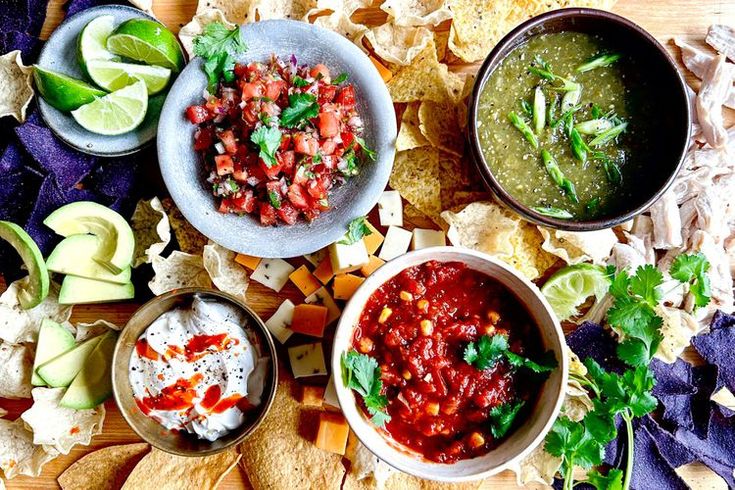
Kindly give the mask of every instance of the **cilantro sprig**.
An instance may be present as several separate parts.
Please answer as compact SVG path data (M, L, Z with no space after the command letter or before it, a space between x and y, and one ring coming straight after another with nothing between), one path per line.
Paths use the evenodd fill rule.
M499 405L492 408L489 413L490 428L492 434L495 439L499 439L505 436L511 427L518 413L524 405L524 401L520 400L515 402L510 402Z
M388 403L387 397L381 394L382 389L381 370L376 359L353 350L343 354L341 358L341 364L345 386L353 390L361 396L366 408L371 416L371 420L377 427L382 427L392 419L386 410Z
M230 31L222 22L214 22L205 26L202 34L195 37L193 41L194 53L204 59L204 70L208 79L208 89L212 94L215 90L221 78L230 83L234 80L234 74L235 56L245 51L247 47L238 25Z
M465 347L463 355L464 360L469 364L480 370L488 369L504 358L511 366L517 368L525 368L537 373L545 373L553 370L558 364L551 351L544 354L543 359L538 362L533 361L511 351L509 347L507 336L500 334L490 336L486 335L481 336L477 342L471 342Z
M258 146L259 150L259 156L269 168L277 165L275 154L281 143L282 133L276 127L262 126L252 133L250 138L252 143Z
M696 307L702 307L707 305L711 298L711 289L710 280L707 274L710 265L706 257L701 253L691 255L683 254L676 257L671 266L670 271L670 275L675 279L690 286L689 291L693 295Z
M351 245L359 241L365 236L372 234L372 231L367 224L366 217L362 216L354 219L348 224L348 230L343 239L337 242L338 244Z
M291 128L297 127L309 119L316 117L319 112L319 105L317 101L317 97L308 93L294 93L289 95L289 106L282 111L281 116L281 124L286 127Z

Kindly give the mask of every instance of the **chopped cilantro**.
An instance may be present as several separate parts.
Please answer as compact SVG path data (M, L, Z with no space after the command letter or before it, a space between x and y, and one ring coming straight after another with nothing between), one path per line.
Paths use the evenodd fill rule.
M335 78L332 82L333 85L338 85L346 81L349 77L348 73L344 72L343 72Z
M561 469L562 475L565 479L565 488L571 488L571 484L567 487L566 482L572 480L572 470L575 464L585 468L601 464L604 456L604 446L592 436L587 426L586 419L581 423L573 421L565 416L561 416L555 422L546 438L544 449L553 456L562 458L562 465Z
M593 486L597 490L622 490L624 472L620 469L614 468L609 470L607 475L602 475L598 470L594 469L587 474L587 480L584 482Z
M371 415L372 422L379 427L383 427L391 418L386 409L388 402L387 398L381 394L382 389L381 370L376 359L353 350L342 354L341 363L345 386L357 392L363 399L366 408Z
M675 279L690 286L690 293L694 296L696 307L702 307L707 305L711 298L711 291L710 280L707 274L710 264L705 256L701 252L696 254L683 254L678 256L673 262L670 268L670 275Z
M251 141L259 147L259 156L265 163L269 167L274 167L277 163L275 153L280 146L282 135L280 131L275 127L262 126L251 134Z
M369 160L373 161L377 160L376 159L376 152L370 149L367 145L363 138L356 136L354 138L358 144L361 150Z
M499 405L492 408L489 413L489 419L491 426L491 433L495 439L500 439L506 434L511 427L518 413L523 406L525 402L521 400L514 403L510 402Z
M463 358L469 364L480 370L484 370L493 366L501 359L506 359L511 366L518 368L525 368L537 373L543 373L548 372L557 367L557 362L552 352L547 352L541 362L535 362L509 350L508 338L504 335L494 335L492 336L484 335L475 342L470 342L465 348Z
M291 128L299 126L303 122L318 115L319 111L319 107L316 96L306 93L294 93L289 96L289 106L282 111L281 116L281 124L286 127Z
M344 165L344 168L340 168L340 172L346 177L350 177L358 174L357 158L355 154L354 149L350 148L344 153L342 157Z
M307 86L311 83L307 81L301 77L297 75L293 77L292 82L292 83L295 87L302 88Z
M281 205L281 196L276 192L272 190L268 190L268 197L271 204L275 209L280 209Z
M344 238L336 243L347 245L351 245L362 239L365 236L372 234L371 230L368 226L365 217L359 217L354 219L349 223L347 232Z
M195 37L193 41L194 53L204 59L204 70L208 79L208 90L213 93L216 89L220 79L230 82L234 80L233 70L235 63L235 56L245 51L247 47L242 37L239 25L230 31L222 22L214 22L205 26L203 33Z

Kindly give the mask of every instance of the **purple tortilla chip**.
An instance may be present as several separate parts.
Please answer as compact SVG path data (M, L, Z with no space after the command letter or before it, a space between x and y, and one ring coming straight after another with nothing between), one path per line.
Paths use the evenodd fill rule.
M605 449L605 453L604 462L612 467L622 467L624 463L625 449L626 445L625 444L626 431L622 417L618 414L615 419L615 423L618 436L608 443Z
M100 5L112 4L117 3L125 3L123 2L108 1L92 0L70 0L66 5L66 17L72 16L81 11Z
M28 158L16 142L10 142L0 158L0 219L20 223L24 222L31 210L33 204L33 200L42 179L40 178L25 165Z
M47 0L14 0L8 1L4 0L0 2L0 31L18 31L27 33L36 36L39 34L44 22L46 16Z
M735 484L733 477L733 470L735 466L735 426L731 421L713 409L710 419L708 437L704 438L699 437L694 432L681 428L676 431L675 437L691 451L696 455L698 459L708 466L726 480L732 489Z
M735 326L735 315L730 315L723 312L721 310L717 310L713 316L710 326L710 330L716 330L733 327Z
M20 50L24 63L28 65L37 58L40 50L41 41L36 37L21 31L5 31L0 33L0 53L4 53L15 50Z
M692 365L679 358L672 364L668 364L656 359L651 360L650 367L656 379L656 384L653 389L653 394L658 397L660 395L668 396L677 395L688 395L696 393L697 388L691 384L692 376Z
M676 439L674 435L663 428L649 414L640 419L639 425L646 428L656 444L662 457L666 460L671 467L675 469L686 464L690 463L695 460L695 456L689 449Z
M718 312L713 319L710 332L701 334L692 339L692 344L699 354L710 364L717 367L717 388L726 387L735 394L735 317Z
M102 160L89 179L89 185L101 193L109 197L118 198L127 196L132 193L138 178L140 163L140 157L132 159L128 157L123 158L111 159Z
M584 322L566 337L567 344L573 352L577 354L581 360L591 358L601 365L604 369L616 372L622 372L623 366L617 358L616 351L617 343L609 331L597 324L590 322Z
M675 472L673 468L661 454L655 440L646 427L640 425L635 433L634 454L631 488L635 490L651 490L655 489L678 490L686 490L690 488Z

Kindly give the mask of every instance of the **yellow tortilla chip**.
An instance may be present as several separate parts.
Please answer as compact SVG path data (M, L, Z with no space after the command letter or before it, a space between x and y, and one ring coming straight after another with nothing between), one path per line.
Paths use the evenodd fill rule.
M11 344L0 341L0 397L12 399L25 398L31 398L31 379L33 364L33 353L28 345L18 344Z
M30 309L24 309L20 307L19 295L24 288L28 278L27 276L10 284L5 292L0 295L0 340L13 344L17 344L29 342L36 342L39 328L43 319L50 319L57 323L64 323L70 318L72 311L72 305L59 305L58 300L59 285L51 281L48 296L38 305Z
M409 103L406 107L402 115L399 132L396 141L396 151L399 152L431 144L421 132L419 126L419 118L418 113L419 103Z
M407 26L412 26L437 25L452 18L452 12L449 8L447 0L387 0L379 7L388 14L393 22L398 25Z
M0 118L11 115L19 122L24 122L26 117L26 111L33 97L34 93L32 83L32 68L24 65L22 61L20 50L15 50L0 56L0 90Z
M273 405L269 414L258 429L241 444L242 463L254 488L265 489L339 489L345 472L340 455L321 450L313 444L318 422L319 411L303 409L292 395L296 384L288 375L282 374Z
M438 218L441 211L441 186L439 174L439 151L431 147L422 147L400 152L396 156L394 166L389 182L391 187L399 192L401 196L423 213L433 218Z
M360 45L362 38L368 29L365 25L355 23L350 18L350 16L343 11L336 10L331 14L316 18L312 24L335 31L350 40L354 43Z
M212 286L210 277L204 266L202 257L178 251L174 251L166 258L159 256L153 259L152 266L155 274L153 278L149 283L149 287L153 294L158 295L176 289L190 287L202 287L207 288Z
M178 34L179 39L182 45L188 54L190 58L194 56L193 47L193 39L203 32L205 26L214 22L219 22L223 24L229 29L233 29L236 24L228 21L223 11L217 8L204 8L195 15L192 20L181 28Z
M461 157L463 155L465 139L461 129L463 124L462 117L466 116L466 112L459 109L460 105L449 102L439 103L431 101L423 101L420 106L418 112L421 132L432 145L440 149Z
M552 456L544 450L544 445L543 443L538 446L527 456L522 460L508 468L516 474L516 482L519 487L525 487L534 482L542 483L550 486L554 482L554 478L562 463L561 458Z
M305 19L310 12L317 7L317 0L255 0L256 10L258 16L258 20L279 19L284 19L301 20Z
M123 485L122 490L154 489L159 490L200 489L214 489L238 462L240 455L233 449L210 456L204 457L188 457L176 456L157 449L153 447L150 452L137 464Z
M150 451L150 446L146 443L110 446L87 454L67 468L57 479L62 490L116 490L120 488L138 463Z
M6 479L11 479L18 475L39 476L44 465L60 454L51 447L33 445L33 433L27 429L22 419L18 418L14 421L0 419L0 469Z
M211 242L204 247L203 256L203 265L215 286L220 290L226 292L244 300L249 281L246 269L235 262L236 253L226 249L215 242Z
M483 59L493 47L515 24L508 24L508 18L512 8L513 0L451 0L451 7L454 14L448 42L449 49L462 60L468 62L473 62Z
M256 21L255 11L257 0L199 0L196 12L196 15L204 14L208 9L216 9L222 12L224 16L229 23L240 24Z
M137 267L145 263L150 263L154 257L161 254L170 241L171 237L170 223L160 200L155 197L150 200L140 200L137 204L131 219L131 225L135 239L135 254L132 267Z
M439 167L441 191L441 204L442 210L446 210L454 205L453 200L456 192L467 189L470 183L469 170L465 162L453 155L444 152L440 152L440 163Z
M154 14L152 8L153 4L153 0L129 0L132 5L152 15Z
M605 263L618 239L614 232L610 229L586 232L570 232L558 230L552 230L542 227L538 228L544 240L540 248L562 259L568 264L575 264L588 261L599 264Z
M434 41L436 46L437 58L440 61L444 61L447 53L447 47L449 35L448 29L443 31L434 31Z
M204 246L208 243L208 239L192 226L184 217L171 198L164 198L162 202L163 207L166 211L172 229L180 250L190 254L202 254Z
M392 98L394 102L409 102L429 100L437 102L457 101L461 95L465 80L460 76L448 71L448 67L438 61L436 49L433 38L418 56L410 64L397 72L387 85Z
M375 54L385 61L399 65L408 65L427 45L433 39L433 33L425 27L398 26L392 23L388 23L370 29L364 35L370 43Z

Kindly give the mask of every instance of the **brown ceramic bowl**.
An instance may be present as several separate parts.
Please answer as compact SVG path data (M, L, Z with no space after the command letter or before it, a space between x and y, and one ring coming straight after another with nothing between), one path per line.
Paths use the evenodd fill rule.
M202 456L211 455L225 450L240 443L258 427L270 409L276 393L277 363L275 346L269 332L260 318L244 303L231 295L213 289L197 288L186 288L169 292L152 299L136 311L120 334L114 353L112 378L114 397L118 407L126 421L139 436L154 447L179 456ZM137 340L147 327L162 314L180 306L187 306L195 295L207 297L231 303L243 310L249 321L243 328L253 332L260 341L261 355L270 356L269 374L266 378L266 382L259 411L254 417L248 418L242 426L212 443L189 434L170 431L143 413L135 402L128 374L129 362Z
M684 78L664 47L643 29L626 18L604 11L585 8L572 8L553 11L534 17L518 26L501 40L490 53L481 66L469 104L468 121L470 148L477 167L487 187L504 203L529 221L552 228L573 231L588 231L608 228L627 221L648 209L671 185L680 169L690 140L691 122L690 107ZM600 35L624 54L636 59L655 89L655 111L651 115L660 123L651 135L651 144L659 150L648 166L649 171L634 182L627 182L633 189L633 197L625 206L593 220L567 220L548 217L540 214L524 204L503 188L488 166L481 148L476 125L480 95L489 77L507 55L535 34L574 31Z

